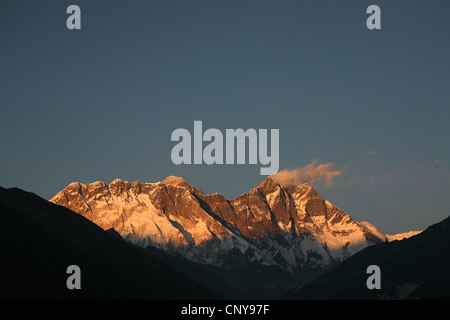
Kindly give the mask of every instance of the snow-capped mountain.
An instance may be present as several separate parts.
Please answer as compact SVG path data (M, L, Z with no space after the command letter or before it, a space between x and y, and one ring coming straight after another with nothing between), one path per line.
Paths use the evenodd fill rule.
M303 184L298 186L282 187L271 176L250 191L232 200L227 200L220 194L205 194L181 178L171 176L160 182L154 183L127 182L116 179L108 185L103 182L97 182L86 184L72 183L53 197L50 201L56 204L64 206L82 215L106 230L114 228L124 239L142 247L152 246L201 264L218 266L226 268L242 266L251 263L267 266L277 266L289 272L301 270L322 270L332 266L366 247L376 243L387 242L388 238L370 224L357 222L346 213L321 197L309 184Z

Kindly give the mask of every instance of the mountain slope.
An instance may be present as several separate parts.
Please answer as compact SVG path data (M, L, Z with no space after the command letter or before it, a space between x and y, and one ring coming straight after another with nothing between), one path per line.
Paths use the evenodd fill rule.
M450 299L450 216L442 221L431 226L421 233L410 238L371 246L359 252L317 280L294 290L284 298L293 299L439 299ZM381 289L369 290L366 285L366 280L371 275L366 273L367 267L371 265L376 265L380 267L381 273Z
M113 228L123 237L129 241L142 247L152 246L174 255L178 255L198 263L229 268L239 268L254 263L265 266L277 266L289 272L325 270L344 260L353 254L370 245L386 241L379 231L372 230L354 220L346 213L322 198L309 184L282 188L271 176L250 191L232 200L227 200L220 194L206 195L181 178L171 176L160 182L154 183L127 182L117 179L108 185L102 182L96 182L88 184L72 183L49 201L68 208L84 216L106 230Z
M154 258L141 249L106 232L87 219L63 207L55 205L33 194L15 188L5 189L0 187L0 223L2 227L0 242L2 257L0 261L1 272L0 279L0 298L5 299L208 299L218 297L205 287L176 271L166 264ZM78 265L81 270L81 290L67 290L66 281L69 276L66 272L68 265Z

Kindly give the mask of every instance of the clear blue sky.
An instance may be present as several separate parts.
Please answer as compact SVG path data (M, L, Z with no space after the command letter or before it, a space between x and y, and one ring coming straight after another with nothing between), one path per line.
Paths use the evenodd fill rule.
M260 165L174 165L171 161L171 132L177 128L193 129L193 120L202 120L205 128L275 128L280 130L280 169L303 167L318 158L321 163L331 163L344 174L334 179L334 185L313 184L319 193L360 221L369 221L386 234L424 228L450 215L450 110L450 2L442 0L376 1L355 0L343 1L265 1L261 0L185 1L26 1L16 0L0 2L0 139L1 145L0 186L19 187L48 199L73 181L87 183L101 180L108 183L117 178L130 181L157 182L169 175L181 176L206 193L222 193L229 199L249 190L265 178L259 174ZM81 7L81 30L68 30L66 9L71 3ZM371 3L381 7L381 30L368 30L366 9Z

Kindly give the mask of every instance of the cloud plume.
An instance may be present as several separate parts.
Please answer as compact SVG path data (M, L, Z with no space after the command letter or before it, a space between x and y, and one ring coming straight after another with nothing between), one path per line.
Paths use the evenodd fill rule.
M282 170L272 176L280 185L285 186L294 185L298 185L304 183L323 183L327 186L330 186L334 184L334 178L343 174L342 170L334 170L334 164L330 163L318 164L319 161L317 159L301 168L297 168L290 170L288 169Z

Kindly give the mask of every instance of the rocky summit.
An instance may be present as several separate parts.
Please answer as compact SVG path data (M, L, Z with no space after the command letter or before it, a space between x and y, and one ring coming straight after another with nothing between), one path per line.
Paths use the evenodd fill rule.
M270 176L250 191L232 200L227 200L222 194L205 194L180 177L171 176L160 182L152 183L129 182L116 179L108 185L103 182L97 182L86 184L72 183L53 197L50 201L74 211L92 221L105 230L113 229L125 239L141 247L155 247L173 255L180 256L200 264L231 268L253 264L268 266L277 266L288 272L303 270L323 270L333 266L366 247L376 243L387 242L388 238L370 224L357 222L345 212L324 199L308 183L295 186L283 187Z

